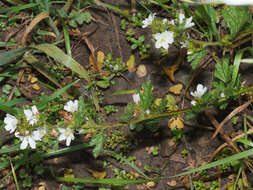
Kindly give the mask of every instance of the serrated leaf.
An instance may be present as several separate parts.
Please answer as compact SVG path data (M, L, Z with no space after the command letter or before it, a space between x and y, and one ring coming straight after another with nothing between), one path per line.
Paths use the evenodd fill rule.
M124 113L125 112L123 116L121 116L120 120L124 123L128 123L131 119L133 115L134 108L134 104L130 102L130 103L127 104L127 108L126 106Z
M187 61L191 62L191 65L192 69L196 69L198 65L200 62L200 60L209 52L205 49L197 52L194 52L194 53L187 56Z
M98 157L103 148L104 138L105 140L105 134L104 136L103 132L100 133L96 135L91 139L90 144L92 146L96 146L93 149L93 155L96 159Z
M229 7L225 7L222 11L222 13L224 20L228 27L232 38L236 36L237 33L241 31L241 30L245 25L246 23L252 19L251 15L249 12L247 7L237 6L227 6Z
M144 111L145 111L151 106L153 102L153 98L152 93L153 88L151 84L151 82L149 79L142 87L143 93L140 94L141 103L141 107L143 110Z
M230 74L231 69L230 69L231 67L229 65L229 60L227 59L223 59L223 61L222 62L218 62L215 67L216 67L216 69L214 75L215 77L219 79L225 83L229 82L231 79L231 72Z

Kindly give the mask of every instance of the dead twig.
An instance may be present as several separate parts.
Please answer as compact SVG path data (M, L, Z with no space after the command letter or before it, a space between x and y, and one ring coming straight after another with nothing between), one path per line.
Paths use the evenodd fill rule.
M219 125L216 130L214 134L211 138L212 139L214 139L217 135L226 122L228 121L237 114L241 112L249 106L253 101L253 100L251 100L233 110Z

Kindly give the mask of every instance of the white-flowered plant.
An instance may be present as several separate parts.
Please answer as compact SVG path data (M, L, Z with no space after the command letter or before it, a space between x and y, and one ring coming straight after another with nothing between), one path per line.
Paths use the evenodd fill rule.
M36 106L32 106L32 109L31 110L29 109L24 110L24 113L26 117L26 119L30 125L33 125L37 123L38 121L38 117L39 113Z
M207 4L222 4L222 3L227 5L240 6L253 5L253 1L251 0L206 0L202 3ZM182 1L190 3L198 3L202 4L198 1L192 0L180 0Z
M186 18L185 19L185 15L182 13L180 13L179 16L179 24L184 24L184 29L190 28L191 27L195 25L192 21L192 17Z
M220 97L222 98L226 97L225 96L224 92L221 92Z
M173 44L174 40L174 33L170 31L165 31L161 33L158 33L154 34L155 42L156 40L155 45L155 47L158 48L163 48L167 50L169 46L169 45Z
M73 131L69 128L64 129L66 128L59 128L60 135L58 139L60 141L66 140L66 146L70 146L71 141L74 140L75 137L74 136Z
M20 149L23 150L27 148L28 146L28 145L33 149L37 148L36 147L36 141L41 141L43 136L45 135L39 130L37 130L32 132L26 131L25 130L25 135L20 135L20 132L15 132L15 137L19 138L22 142L21 141Z
M191 103L192 106L196 106L197 105L197 101L196 100L192 100Z
M132 97L135 104L138 104L140 101L140 96L138 92L137 94L133 94Z
M68 112L73 113L78 111L78 100L73 100L75 101L69 100L71 101L68 101L64 107L64 111L65 110Z
M8 132L12 133L16 130L18 122L18 120L15 116L8 114L6 114L6 118L5 116L4 121L5 125L6 123L5 127L6 131L10 131Z
M198 84L197 87L196 91L192 92L190 92L191 95L196 98L201 98L207 91L207 87L204 87L202 84Z
M144 19L142 22L143 25L142 28L145 28L152 24L153 21L155 17L155 14L151 14L147 17L149 18Z

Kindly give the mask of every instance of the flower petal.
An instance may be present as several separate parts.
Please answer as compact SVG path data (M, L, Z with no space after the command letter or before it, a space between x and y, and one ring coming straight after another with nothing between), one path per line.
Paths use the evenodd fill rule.
M28 142L27 137L24 137L20 146L20 149L23 150L27 148Z
M28 141L31 148L34 149L36 148L36 143L34 139L33 140L32 136L28 136L27 139L28 137Z

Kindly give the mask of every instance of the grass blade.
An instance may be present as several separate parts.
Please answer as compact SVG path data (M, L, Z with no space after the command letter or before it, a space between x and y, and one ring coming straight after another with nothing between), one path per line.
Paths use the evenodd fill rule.
M41 64L40 61L29 52L26 52L24 56L25 61L26 61L30 64L39 72L47 78L57 86L61 88L62 88L61 83L60 85L58 81L54 76L54 75L50 73L46 67L45 68L44 64Z
M62 177L56 177L56 180L63 182L69 182L86 183L103 184L111 185L116 186L121 186L131 184L137 184L146 183L152 181L151 179L135 180L117 179L92 179L80 178Z
M31 47L39 50L45 53L49 56L55 59L55 61L57 61L61 63L70 69L74 72L78 74L80 77L85 79L85 80L89 81L89 78L88 71L82 66L72 58L64 53L61 49L54 45L50 44L42 44L34 46Z
M35 105L37 106L39 110L43 109L46 105L47 107L48 102L49 102L60 96L62 94L69 88L74 84L78 82L80 80L77 80L73 82L58 90L51 95L49 96L43 96L41 97L41 101Z
M189 171L178 174L174 176L168 177L170 178L182 176L195 173L200 171L205 170L221 165L233 162L234 161L242 159L253 155L253 149L252 149L236 154L233 155L222 159L211 163ZM164 177L163 179L165 179Z
M16 6L5 8L0 8L0 13L8 13L8 14L21 11L22 10L35 7L39 5L41 3L30 3L28 4Z
M8 64L20 57L25 53L26 49L27 48L19 48L17 49L8 51L0 54L0 61L1 59L0 66L2 66Z

